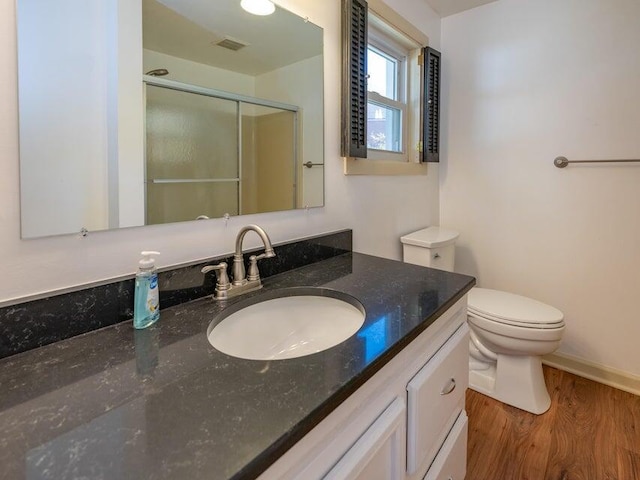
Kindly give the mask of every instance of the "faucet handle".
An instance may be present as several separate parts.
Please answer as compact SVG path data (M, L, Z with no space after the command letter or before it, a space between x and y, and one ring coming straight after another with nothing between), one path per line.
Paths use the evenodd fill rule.
M257 256L252 254L249 258L249 265L246 279L249 281L259 281L260 279L257 263L258 259L266 258L266 254L262 254Z
M216 290L216 294L226 291L230 289L230 285L229 278L227 272L227 262L220 262L219 264L211 266L206 266L201 269L201 272L205 274L211 271L215 271L217 277Z
M271 252L266 252L259 255L251 255L249 258L249 265L247 273L247 277L246 277L248 281L259 281L260 279L257 263L257 261L266 258L271 258L275 256L275 254L272 250Z

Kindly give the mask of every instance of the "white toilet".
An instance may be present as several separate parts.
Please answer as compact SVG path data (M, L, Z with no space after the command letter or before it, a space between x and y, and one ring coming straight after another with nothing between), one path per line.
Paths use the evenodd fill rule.
M544 413L550 407L550 399L543 376L541 357L554 351L559 347L565 327L562 311L526 297L505 292L475 287L468 293L467 317L470 330L470 388L505 403L535 414ZM401 237L404 261L411 263L453 272L455 249L454 244L459 234L455 231L438 227L429 227Z

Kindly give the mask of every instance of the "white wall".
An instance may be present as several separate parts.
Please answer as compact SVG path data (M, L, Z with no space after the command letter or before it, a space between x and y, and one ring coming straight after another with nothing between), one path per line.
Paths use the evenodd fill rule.
M145 177L144 146L144 103L139 100L143 98L143 84L139 81L143 60L143 49L133 49L130 45L142 45L142 14L141 1L123 0L110 0L110 4L117 3L117 17L113 29L118 36L117 47L117 58L113 59L117 64L117 88L110 100L110 105L117 105L117 121L109 127L117 132L116 145L110 153L110 165L117 164L117 176L116 185L112 188L118 192L117 198L118 224L121 228L144 225L145 215L145 194L144 181ZM115 203L114 197L110 195L110 204Z
M14 0L0 0L0 106L0 184L0 303L27 296L134 273L141 249L156 249L162 252L158 265L166 266L230 252L239 227L252 222L262 224L275 242L348 227L354 228L355 250L399 259L401 255L398 237L402 234L438 221L438 198L437 167L432 168L428 177L345 177L342 173L342 161L339 156L340 134L340 2L336 0L321 2L310 0L282 0L279 4L324 28L325 62L325 181L326 203L324 208L231 218L226 225L223 219L134 228L92 233L85 238L75 235L29 240L20 240L19 169L18 152L15 9ZM435 15L427 6L421 7L407 0L389 0L390 5L395 6L413 22L438 26ZM258 246L257 238L246 237L247 245ZM439 31L425 31L434 40L439 37Z
M87 229L91 231L107 229L111 225L131 226L144 224L143 145L142 85L139 81L142 52L129 47L141 41L141 3L128 0L102 0L90 2L29 0L20 2L20 67L21 179L26 188L22 189L22 235L29 238Z
M23 198L24 219L23 232L26 238L71 231L79 231L83 227L91 229L107 228L108 222L107 163L108 132L104 120L107 110L109 25L103 20L112 8L107 0L81 4L69 0L62 2L33 1L20 3L21 36L20 40L21 114L22 157L22 182L33 187ZM74 33L73 37L60 26L67 24ZM38 42L31 40L41 35L46 41ZM78 137L73 143L65 140L74 136ZM92 197L92 202L81 201ZM66 16L66 22L57 20ZM72 61L75 68L68 68Z
M144 49L143 62L143 68L144 72L162 68L167 69L170 73L162 78L205 87L222 90L244 95L255 96L255 77L199 63L147 49Z
M561 154L571 159L640 158L640 53L640 3L636 0L502 0L442 20L442 44L444 63L444 163L441 167L441 224L461 230L456 270L477 275L481 286L524 294L559 307L566 315L567 330L561 352L633 374L640 374L640 324L636 302L640 287L640 165L618 165L570 166L562 171L553 166L553 159Z

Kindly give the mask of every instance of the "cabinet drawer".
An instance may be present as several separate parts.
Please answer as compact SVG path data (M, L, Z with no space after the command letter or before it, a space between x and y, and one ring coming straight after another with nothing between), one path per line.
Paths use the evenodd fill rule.
M464 398L468 383L468 326L463 324L409 382L407 386L408 399L407 438L407 471L410 476L418 471L425 472L435 457L449 431L464 407Z
M463 410L459 416L446 440L426 475L423 480L464 480L466 473L467 439L468 421L467 416Z
M326 475L323 480L401 480L404 476L404 459L402 445L404 434L404 424L406 413L404 399L396 398L363 434Z

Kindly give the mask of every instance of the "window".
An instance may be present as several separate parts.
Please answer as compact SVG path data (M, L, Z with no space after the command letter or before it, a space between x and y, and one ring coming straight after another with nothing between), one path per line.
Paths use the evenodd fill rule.
M367 147L370 154L384 152L401 155L403 161L406 161L407 146L406 141L407 97L407 61L409 57L409 50L385 34L370 21L367 48Z
M423 66L423 45L428 45L428 38L405 19L380 0L343 0L343 102L342 155L345 159L345 174L426 174L425 155L422 148L428 122L423 117L427 89L425 82ZM434 96L429 104L438 101ZM438 139L432 135L430 139Z

